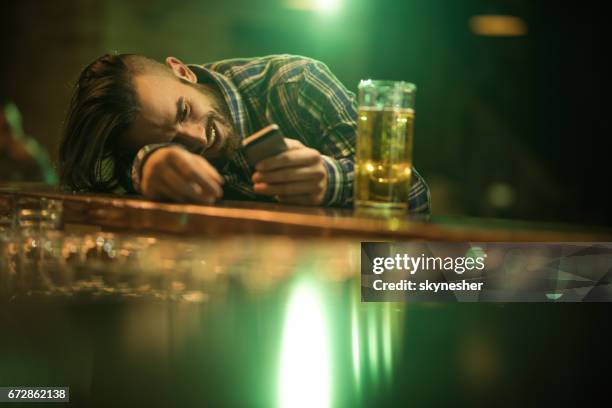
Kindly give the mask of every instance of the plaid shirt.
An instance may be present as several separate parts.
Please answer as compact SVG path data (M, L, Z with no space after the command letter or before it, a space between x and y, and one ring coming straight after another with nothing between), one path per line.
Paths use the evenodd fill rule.
M212 82L218 86L228 106L238 136L242 139L271 123L276 123L286 137L294 138L321 153L328 176L328 187L322 204L329 206L344 206L352 203L357 110L354 94L347 90L323 63L303 57L288 55L275 55L249 59L232 59L201 65L190 65L200 82ZM232 198L270 201L270 197L254 194L251 180L252 170L248 165L242 152L238 151L218 172L225 178L224 198ZM414 170L409 197L409 208L411 212L430 213L430 202L429 189L420 175ZM143 147L137 154L132 166L131 179L133 190L139 192L140 178L143 163L151 152L158 148L170 144L156 144Z

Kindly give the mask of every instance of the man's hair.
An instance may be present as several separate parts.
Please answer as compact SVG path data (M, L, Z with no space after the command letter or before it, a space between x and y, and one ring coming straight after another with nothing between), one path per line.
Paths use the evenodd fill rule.
M59 160L60 180L62 187L75 191L109 192L129 185L129 176L131 164L136 152L128 148L122 141L122 137L135 120L139 107L133 81L135 75L151 70L171 75L171 70L164 65L141 55L133 54L105 54L94 61L84 69L75 85L59 150Z

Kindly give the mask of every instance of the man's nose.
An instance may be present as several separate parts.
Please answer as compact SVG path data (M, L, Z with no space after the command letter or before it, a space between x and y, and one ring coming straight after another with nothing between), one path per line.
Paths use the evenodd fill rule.
M182 126L178 133L179 136L190 139L192 142L201 144L206 145L208 141L202 124L194 123L187 123Z
M207 142L206 136L202 125L199 126L194 124L195 125L184 125L179 128L173 142L180 144L187 148L190 152L197 153L203 152L206 146Z

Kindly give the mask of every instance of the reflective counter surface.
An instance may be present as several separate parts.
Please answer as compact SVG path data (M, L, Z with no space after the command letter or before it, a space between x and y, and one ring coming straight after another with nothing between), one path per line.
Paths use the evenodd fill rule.
M364 303L360 301L358 240L290 238L257 235L211 239L101 233L71 234L60 231L0 231L0 386L70 386L72 406L181 406L344 407L401 405L422 406L513 406L533 401L567 401L569 397L578 398L584 390L576 381L583 372L607 367L603 353L609 340L600 332L609 318L605 308L583 304L441 304Z
M30 214L43 212L52 217L57 226L69 230L163 233L216 239L221 236L240 235L278 235L298 237L348 238L366 240L405 240L507 242L575 242L612 241L612 229L593 226L454 216L432 216L408 213L381 214L376 212L346 208L321 208L246 201L222 201L209 205L199 205L164 203L146 200L139 196L128 196L68 193L29 184L14 184L4 185L0 182L0 226L16 222L21 223L19 215L25 211Z

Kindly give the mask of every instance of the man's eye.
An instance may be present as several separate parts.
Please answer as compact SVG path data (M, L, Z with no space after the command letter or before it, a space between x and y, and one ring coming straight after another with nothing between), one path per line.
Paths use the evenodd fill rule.
M185 121L187 119L189 112L189 108L188 104L184 103L182 108L180 118L181 122Z

